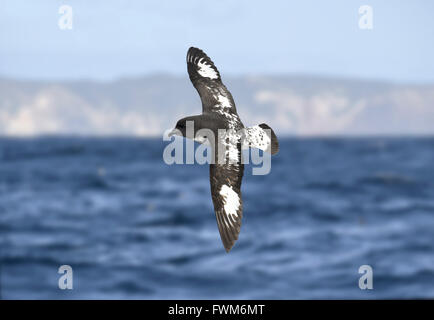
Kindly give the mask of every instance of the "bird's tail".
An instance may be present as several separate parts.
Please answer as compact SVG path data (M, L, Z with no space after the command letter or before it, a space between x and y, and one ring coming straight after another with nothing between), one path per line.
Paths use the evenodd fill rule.
M278 140L272 128L267 125L268 124L263 123L252 127L248 127L244 129L245 145L249 147L257 148L264 151L269 152L273 155L279 151L279 147Z

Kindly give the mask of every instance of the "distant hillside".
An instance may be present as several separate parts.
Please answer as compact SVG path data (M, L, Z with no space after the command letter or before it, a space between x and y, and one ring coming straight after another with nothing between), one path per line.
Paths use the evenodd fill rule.
M266 122L279 134L308 135L434 134L434 86L399 85L383 82L295 76L254 76L223 79L232 93L237 104L238 112L246 126ZM125 135L158 136L165 130L173 127L180 117L201 113L200 99L187 77L174 77L166 75L155 75L137 79L123 79L108 83L87 81L65 82L42 82L0 79L0 135L76 134L81 135Z

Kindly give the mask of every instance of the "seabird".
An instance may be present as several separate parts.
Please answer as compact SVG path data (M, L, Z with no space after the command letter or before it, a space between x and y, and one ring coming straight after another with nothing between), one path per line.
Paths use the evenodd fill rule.
M187 138L191 138L186 135L186 129L190 120L194 123L194 134L203 129L211 129L218 142L208 141L212 147L215 163L210 164L210 175L211 193L219 232L226 252L230 251L238 237L240 231L242 216L241 184L244 170L244 165L241 160L241 147L245 141L248 147L255 147L273 154L277 153L279 148L277 138L272 129L267 124L262 124L245 128L238 115L232 95L223 83L219 72L211 59L200 49L192 47L188 50L186 59L189 78L199 94L202 104L202 114L183 118L177 122L176 126L169 135L181 135ZM220 152L224 157L224 161L218 158L218 148L224 148L224 152ZM221 136L217 133L219 129L225 129L228 134ZM207 142L207 136L196 140L203 143Z

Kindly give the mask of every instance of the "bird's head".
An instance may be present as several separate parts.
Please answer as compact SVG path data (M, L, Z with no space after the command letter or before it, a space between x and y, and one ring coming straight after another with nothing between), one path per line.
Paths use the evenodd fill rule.
M187 123L187 121L191 121L188 117L186 118L180 119L176 124L175 128L170 132L168 136L170 137L176 135L186 137Z
M214 137L213 129L215 126L213 118L204 117L203 115L196 115L194 116L190 116L180 119L177 123L175 127L168 135L170 137L176 135L180 136L200 142L200 141L205 140L209 137Z

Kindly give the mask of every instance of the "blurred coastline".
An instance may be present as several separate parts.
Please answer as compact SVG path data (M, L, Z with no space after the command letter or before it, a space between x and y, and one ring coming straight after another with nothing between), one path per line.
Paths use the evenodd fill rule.
M365 136L388 135L398 136L434 134L434 84L410 85L382 81L347 79L342 78L288 75L284 76L260 76L228 77L223 80L234 97L240 117L246 126L269 122L279 135L304 136ZM181 77L160 74L137 78L126 78L108 82L82 81L22 81L0 78L0 136L78 135L83 136L118 136L161 137L164 131L173 127L179 118L201 112L200 99L187 76Z

